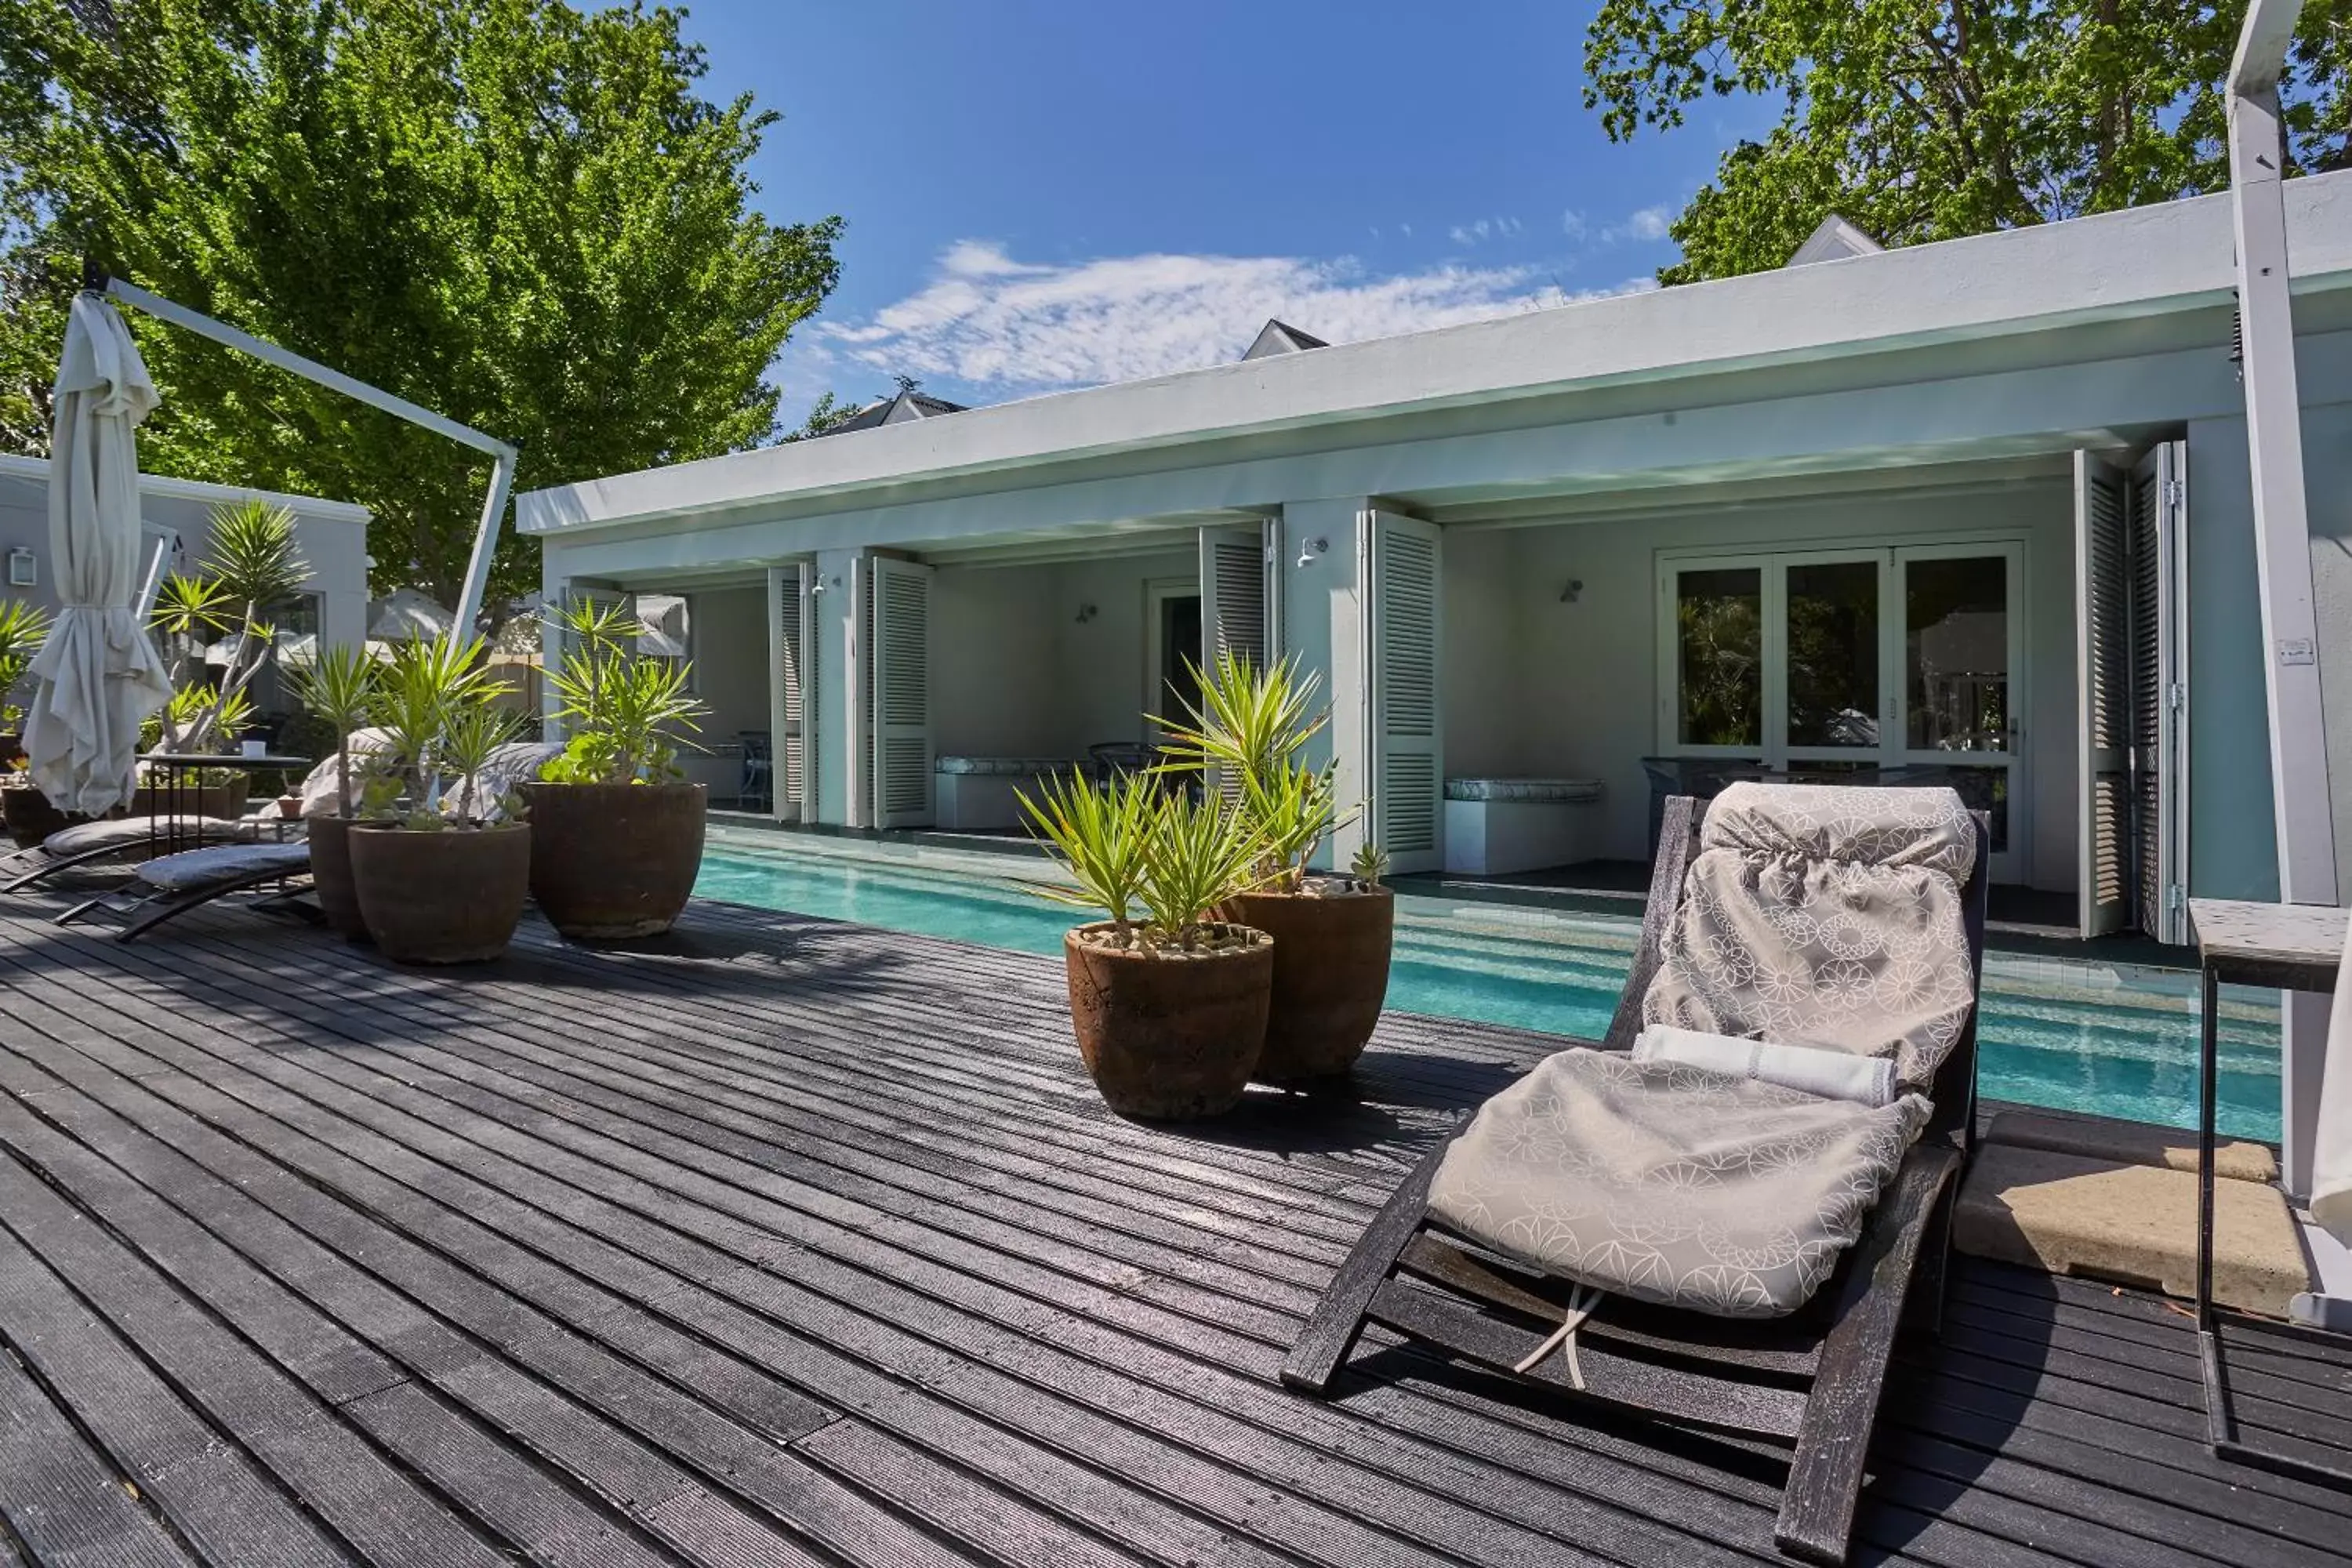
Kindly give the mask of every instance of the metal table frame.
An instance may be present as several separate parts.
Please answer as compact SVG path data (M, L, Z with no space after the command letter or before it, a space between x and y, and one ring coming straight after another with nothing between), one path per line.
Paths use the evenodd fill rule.
M2309 906L2276 906L2190 900L2190 925L2200 951L2202 983L2200 1033L2198 1226L2195 1309L2210 1449L2219 1458L2344 1489L2352 1489L2352 1468L2317 1463L2251 1446L2239 1438L2221 1330L2224 1324L2294 1342L2345 1348L2352 1337L2301 1324L2284 1322L2219 1306L2212 1299L2220 986L2225 983L2317 993L2334 992L2343 949L2345 911ZM2333 947L2308 949L2219 945L2206 927L2227 923L2231 915L2258 918L2266 910L2301 923L2320 924L2320 917L2333 917Z

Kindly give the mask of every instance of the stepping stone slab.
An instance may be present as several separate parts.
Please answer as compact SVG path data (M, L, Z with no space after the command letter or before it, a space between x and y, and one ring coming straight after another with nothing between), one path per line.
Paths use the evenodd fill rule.
M2107 1279L2190 1298L2195 1283L2197 1184L2193 1173L2168 1168L1989 1142L1981 1145L1963 1184L1956 1213L1954 1245L1965 1253L2053 1273ZM2289 1207L2276 1189L2245 1180L2216 1182L2215 1299L2229 1306L2284 1317L2294 1294L2310 1289L2308 1270Z
M2158 1167L2194 1173L2199 1161L2196 1136L2172 1129L2109 1121L2056 1117L2028 1111L2004 1110L1995 1113L1985 1134L1987 1142L2126 1163ZM2239 1141L2216 1141L2215 1171L2220 1178L2267 1184L2276 1182L2279 1169L2272 1151L2262 1143Z

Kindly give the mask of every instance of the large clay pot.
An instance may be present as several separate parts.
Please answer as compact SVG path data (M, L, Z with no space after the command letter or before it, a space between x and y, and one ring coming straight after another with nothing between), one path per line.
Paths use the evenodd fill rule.
M357 823L356 819L331 816L310 818L306 826L314 892L330 926L349 940L365 941L368 933L353 876L351 840Z
M39 789L27 784L0 790L0 816L11 839L20 849L39 846L51 834L89 820L88 816L60 811Z
M415 830L363 822L350 832L349 844L354 886L368 933L387 956L403 963L442 964L489 961L504 954L519 921L529 889L531 830L527 823L503 823L481 829Z
M1228 920L1268 932L1275 943L1273 983L1265 1041L1255 1078L1261 1082L1286 1082L1349 1072L1361 1053L1379 1018L1388 984L1393 933L1394 899L1389 889L1328 885L1332 890L1311 893L1249 893L1231 899L1222 911Z
M705 840L707 786L698 784L559 784L534 782L517 786L527 802L533 836L530 891L549 921L567 939L615 940L657 935L672 927L694 889Z
M1270 993L1276 944L1262 933L1228 926L1216 929L1247 937L1247 945L1186 957L1099 946L1082 938L1111 928L1106 923L1080 928L1065 935L1066 965L1073 1025L1082 1058L1108 1106L1123 1116L1179 1120L1217 1115L1237 1104L1258 1060Z

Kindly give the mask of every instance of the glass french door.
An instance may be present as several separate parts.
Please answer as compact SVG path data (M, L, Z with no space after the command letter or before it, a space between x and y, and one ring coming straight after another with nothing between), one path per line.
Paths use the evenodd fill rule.
M1660 750L1669 756L1719 759L1731 773L1748 768L1818 781L1892 772L1948 784L1992 820L1993 876L2005 881L2021 879L2026 829L2021 706L2024 685L2022 546L2011 542L1969 543L1661 559Z

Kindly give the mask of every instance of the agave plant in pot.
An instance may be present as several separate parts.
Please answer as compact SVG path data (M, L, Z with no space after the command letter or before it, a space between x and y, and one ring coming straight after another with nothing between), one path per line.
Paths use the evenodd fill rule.
M331 727L336 738L336 810L307 823L314 890L330 926L347 938L365 938L366 929L352 876L350 841L359 802L352 772L352 734L369 722L379 702L379 665L362 649L340 646L323 649L313 662L297 671L293 680L294 692L308 710ZM363 785L372 770L372 759L362 759L360 783Z
M1332 768L1312 768L1301 759L1310 740L1328 720L1315 705L1318 682L1287 659L1262 668L1227 650L1200 677L1200 700L1184 722L1163 722L1171 769L1207 769L1233 795L1261 849L1247 882L1223 908L1226 919L1271 934L1276 956L1267 1030L1256 1079L1272 1084L1328 1077L1349 1071L1370 1037L1385 998L1393 942L1394 896L1380 880L1385 859L1369 845L1347 877L1311 874L1307 864L1333 831L1354 816L1335 800Z
M516 737L520 721L496 702L504 688L489 678L481 639L462 646L453 638L403 644L383 677L373 712L396 770L367 785L365 819L351 831L349 845L353 888L367 932L386 955L399 962L442 964L495 960L507 949L528 895L531 829L520 816L520 800L485 800L482 784L500 747Z
M529 803L534 835L530 888L544 916L567 938L595 940L642 938L668 931L684 909L698 873L705 838L707 786L685 782L676 763L676 733L697 729L703 706L689 691L690 665L634 653L637 622L615 606L581 600L556 613L571 648L550 678L568 734L563 752L544 764L539 780L519 787Z
M1075 776L1048 784L1023 806L1076 885L1039 885L1043 896L1110 916L1066 933L1064 947L1072 1020L1081 1056L1107 1105L1125 1116L1174 1120L1215 1115L1232 1108L1245 1091L1264 1038L1275 944L1265 934L1217 917L1217 910L1248 878L1260 848L1247 823L1214 795L1197 802L1140 775L1126 775L1099 789Z

